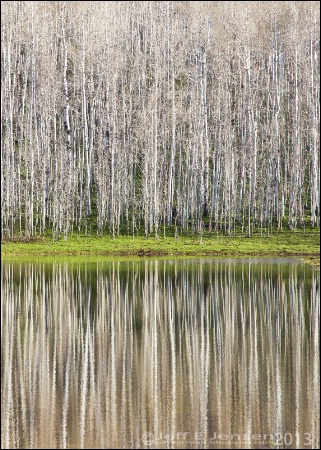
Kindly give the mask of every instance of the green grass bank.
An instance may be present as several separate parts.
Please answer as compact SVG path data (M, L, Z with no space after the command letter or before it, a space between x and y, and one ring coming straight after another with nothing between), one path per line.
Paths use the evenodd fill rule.
M172 236L146 239L142 236L128 237L123 236L114 238L107 236L102 236L73 234L64 239L54 242L52 237L43 237L28 242L20 241L7 241L1 243L1 257L20 256L82 255L135 256L245 256L289 256L293 255L312 258L316 263L320 260L320 234L318 229L309 230L284 231L268 236L254 235L250 237L229 237L218 234L205 234L201 236L180 236L176 239Z

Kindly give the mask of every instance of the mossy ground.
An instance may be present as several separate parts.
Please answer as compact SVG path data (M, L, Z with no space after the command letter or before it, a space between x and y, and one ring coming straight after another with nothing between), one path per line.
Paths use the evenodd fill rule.
M1 249L1 257L16 256L84 255L99 255L122 256L132 255L141 256L235 256L248 256L252 255L263 256L288 256L292 255L313 257L315 261L319 261L320 249L320 237L319 230L312 229L307 231L300 230L294 231L284 231L268 236L254 235L250 238L244 237L229 237L218 234L205 234L201 236L186 236L180 235L177 239L173 236L146 239L142 236L128 237L123 236L117 237L73 234L64 239L54 242L52 237L43 237L29 242L17 241L2 242Z

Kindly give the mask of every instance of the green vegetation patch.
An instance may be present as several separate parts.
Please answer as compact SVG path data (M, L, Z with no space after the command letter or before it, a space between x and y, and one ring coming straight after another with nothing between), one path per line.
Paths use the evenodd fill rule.
M283 231L271 236L265 236L255 235L250 238L242 237L229 238L223 235L209 234L200 236L179 236L177 240L173 237L146 238L139 236L134 238L123 236L113 238L109 236L78 235L74 234L65 239L54 242L50 237L37 238L31 242L2 242L1 249L1 256L28 255L40 256L61 255L100 255L123 256L131 255L142 256L164 256L168 255L205 256L224 256L271 255L288 256L292 255L313 257L317 260L320 254L320 239L319 230L311 230L307 232L299 231Z
M320 256L318 257L309 257L304 259L305 262L312 265L316 268L319 268L320 270Z

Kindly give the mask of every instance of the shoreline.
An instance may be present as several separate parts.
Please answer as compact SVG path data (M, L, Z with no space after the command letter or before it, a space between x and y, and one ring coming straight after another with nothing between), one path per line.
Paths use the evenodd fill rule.
M42 251L29 253L21 251L1 253L1 258L22 256L24 257L31 256L31 257L35 256L39 257L42 256L46 257L57 256L88 256L92 257L96 256L117 257L117 256L122 257L132 256L139 257L168 257L172 256L176 257L231 257L235 258L240 257L295 257L316 258L320 258L320 253L308 252L309 253L278 251L268 252L270 251L260 252L251 251L247 252L219 251L206 251L190 252L160 251L154 251L150 250L133 252L129 251L99 251L101 252L93 251L70 251L72 250L64 252L59 251L47 252Z
M284 259L298 259L305 263L313 266L317 269L320 269L320 255L312 254L254 254L206 254L202 253L194 254L175 254L171 253L165 254L153 253L143 254L92 254L70 254L72 253L64 254L60 253L52 254L10 254L2 255L1 258L3 262L27 262L37 260L37 261L46 262L53 260L55 261L59 260L77 262L95 262L114 261L118 262L125 261L160 260L179 260L183 259L187 260L202 259L216 259L220 260L231 259L236 260L251 259L255 260Z
M67 240L62 239L55 242L49 237L42 237L29 242L15 241L6 241L1 243L1 258L36 256L91 256L120 257L124 256L145 257L238 257L254 256L287 257L292 256L316 260L320 260L320 237L319 230L310 230L306 232L301 231L297 232L283 231L271 236L233 237L229 238L223 235L185 236L179 236L178 239L172 236L146 239L142 236L129 237L123 236L113 238L109 236L81 235L69 235Z

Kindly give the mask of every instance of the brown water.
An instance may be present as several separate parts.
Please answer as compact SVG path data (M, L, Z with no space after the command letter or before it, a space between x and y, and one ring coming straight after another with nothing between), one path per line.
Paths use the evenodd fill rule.
M258 260L149 260L118 262L67 262L2 262L1 334L2 338L1 371L1 434L2 448L320 448L319 295L319 272L296 260Z

